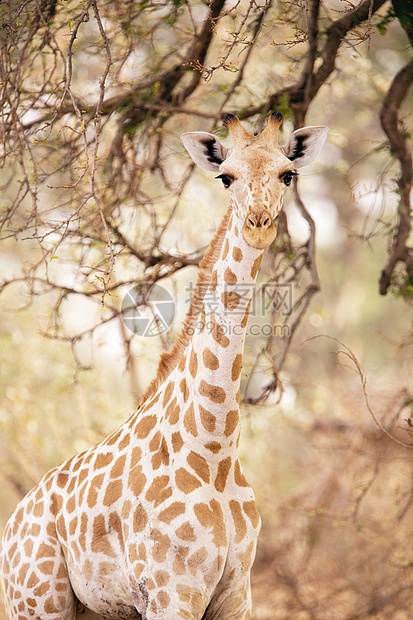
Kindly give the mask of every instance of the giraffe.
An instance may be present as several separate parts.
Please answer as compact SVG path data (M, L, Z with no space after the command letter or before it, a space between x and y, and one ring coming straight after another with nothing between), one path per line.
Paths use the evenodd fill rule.
M197 285L182 331L171 351L162 357L156 377L135 414L107 438L51 470L18 505L5 528L0 568L12 620L136 619L149 620L246 620L251 614L250 573L261 523L253 492L244 476L238 456L240 425L239 398L243 349L254 284L264 251L276 238L274 219L281 209L284 192L298 169L314 160L326 137L327 127L308 127L295 131L286 145L278 146L278 131L283 119L280 113L272 113L262 134L251 136L234 115L225 115L224 124L232 134L232 150L227 150L214 135L203 132L184 133L180 138L195 163L203 169L216 172L230 195L229 206L201 264Z

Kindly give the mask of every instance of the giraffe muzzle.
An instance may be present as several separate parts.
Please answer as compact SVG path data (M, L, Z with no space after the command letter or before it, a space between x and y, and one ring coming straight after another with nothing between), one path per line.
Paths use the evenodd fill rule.
M243 238L248 245L256 249L263 249L267 247L275 240L277 233L276 227L268 211L264 210L258 212L254 211L249 212L245 220L242 232Z

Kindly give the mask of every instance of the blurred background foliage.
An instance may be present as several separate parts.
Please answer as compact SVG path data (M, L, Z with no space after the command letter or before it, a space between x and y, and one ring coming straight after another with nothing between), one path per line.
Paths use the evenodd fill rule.
M17 502L51 467L102 438L130 416L155 372L161 351L172 344L185 314L198 264L228 203L224 188L211 175L194 168L180 142L180 133L193 130L212 131L230 144L220 119L225 112L237 113L249 131L260 131L271 109L284 112L283 138L300 125L329 125L329 137L317 161L301 173L297 186L287 193L277 241L265 254L256 294L269 282L291 287L294 309L287 317L278 306L268 308L268 316L252 316L249 323L279 326L276 337L262 332L247 337L241 385L243 428L240 450L247 477L255 489L263 525L253 579L254 619L318 619L411 618L413 581L412 516L413 488L412 433L412 311L413 283L410 197L413 79L411 2L316 0L256 0L30 1L6 0L0 4L1 53L0 242L0 530ZM129 288L142 281L164 285L176 302L176 315L171 329L157 338L141 338L129 332L122 319L122 301Z

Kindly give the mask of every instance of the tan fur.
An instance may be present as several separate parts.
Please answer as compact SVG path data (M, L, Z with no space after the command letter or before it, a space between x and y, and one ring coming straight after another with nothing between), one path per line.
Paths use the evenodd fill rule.
M232 204L230 204L204 256L200 262L196 286L192 298L191 303L186 316L180 333L170 351L164 352L161 356L156 376L152 381L144 394L142 404L150 397L172 372L179 362L189 342L192 330L201 311L205 292L210 282L213 268L220 255L232 210Z

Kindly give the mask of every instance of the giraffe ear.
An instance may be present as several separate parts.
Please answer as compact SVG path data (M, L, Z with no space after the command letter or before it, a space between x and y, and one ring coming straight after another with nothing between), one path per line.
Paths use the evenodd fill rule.
M198 166L205 170L217 172L222 162L227 158L228 151L213 134L202 132L188 132L181 135L181 140L192 159Z
M287 144L280 147L287 158L294 162L295 168L300 168L312 162L317 156L325 141L328 131L328 127L324 126L310 126L299 129L293 132Z

